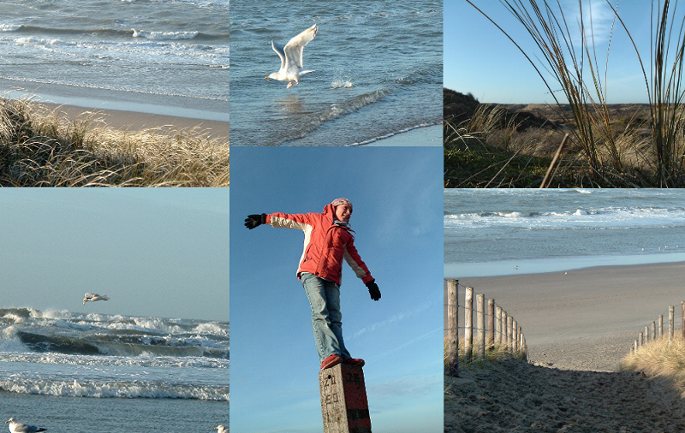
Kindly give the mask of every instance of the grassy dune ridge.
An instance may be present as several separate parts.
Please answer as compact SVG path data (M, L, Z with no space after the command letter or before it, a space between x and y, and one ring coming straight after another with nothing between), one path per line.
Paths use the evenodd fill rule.
M225 138L215 137L200 128L150 128L138 130L115 129L106 123L101 114L85 112L75 119L64 115L59 109L53 109L25 100L0 100L0 185L9 186L227 186L229 182L229 156L228 143Z

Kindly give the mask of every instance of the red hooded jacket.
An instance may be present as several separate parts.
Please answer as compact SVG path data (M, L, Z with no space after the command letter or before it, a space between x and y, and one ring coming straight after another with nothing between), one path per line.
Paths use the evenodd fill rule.
M351 231L347 226L334 224L334 208L333 204L327 204L321 213L289 214L277 212L266 215L266 223L277 228L301 229L304 233L304 247L297 271L298 279L304 271L340 285L342 273L342 262L344 258L356 274L365 284L374 280L370 272L358 253L354 245L354 237Z

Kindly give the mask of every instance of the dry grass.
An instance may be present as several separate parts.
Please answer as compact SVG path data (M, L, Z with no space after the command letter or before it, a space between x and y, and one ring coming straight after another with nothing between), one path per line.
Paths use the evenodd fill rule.
M173 130L149 129L134 132L117 130L107 127L102 120L95 115L76 121L64 119L54 112L46 112L42 106L26 101L0 100L0 186L185 186L227 186L229 182L229 156L228 143L221 139L213 138L198 128Z
M640 371L650 377L659 377L668 379L675 383L681 393L685 396L685 341L681 338L675 338L669 342L668 338L662 338L646 343L633 352L626 356L621 363L621 368L625 370Z

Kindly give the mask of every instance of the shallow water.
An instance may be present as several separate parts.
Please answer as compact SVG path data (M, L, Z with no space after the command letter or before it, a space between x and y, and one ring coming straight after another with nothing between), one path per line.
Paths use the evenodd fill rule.
M176 115L212 120L227 120L229 45L228 14L229 0L131 0L119 1L83 0L11 0L0 3L0 50L4 53L0 67L0 95L13 98L30 97L40 101L91 107Z
M404 0L393 2L308 2L267 0L260 2L235 2L231 6L231 137L233 145L298 145L331 146L360 144L417 127L438 124L442 116L442 2L435 0ZM288 90L285 83L264 80L265 76L279 68L280 60L270 47L271 40L281 44L313 24L318 23L319 31L316 37L304 50L304 69L315 69L314 73L304 76L298 86Z

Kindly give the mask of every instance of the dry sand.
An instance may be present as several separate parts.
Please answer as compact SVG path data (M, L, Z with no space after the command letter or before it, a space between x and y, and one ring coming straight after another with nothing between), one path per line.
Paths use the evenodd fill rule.
M146 129L156 129L168 132L197 128L199 132L212 138L226 139L228 146L229 128L228 122L224 122L155 114L128 111L93 109L67 105L58 105L38 102L34 104L44 107L45 111L52 112L71 120L84 119L101 119L103 123L93 123L98 126L106 126L113 129L136 132Z
M678 313L680 301L685 299L685 263L631 266L602 267L554 273L483 278L465 278L459 283L492 298L518 320L526 335L530 363L510 360L483 368L475 365L462 370L462 378L445 377L445 432L451 432L685 432L685 401L670 383L633 373L617 372L621 358L630 351L634 339L645 326L663 313L667 324L667 306L675 304Z

